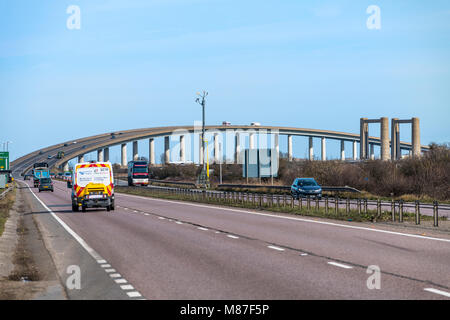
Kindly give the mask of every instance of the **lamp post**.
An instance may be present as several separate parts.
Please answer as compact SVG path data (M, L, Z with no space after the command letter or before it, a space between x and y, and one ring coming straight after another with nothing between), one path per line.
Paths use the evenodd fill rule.
M206 174L208 179L209 177L209 172L206 172L207 168L206 169L205 156L205 113L206 97L209 93L205 91L201 92L203 93L197 92L198 97L194 100L202 106L202 142L203 162L203 174L207 173ZM206 188L206 183L209 181L205 181L205 186Z

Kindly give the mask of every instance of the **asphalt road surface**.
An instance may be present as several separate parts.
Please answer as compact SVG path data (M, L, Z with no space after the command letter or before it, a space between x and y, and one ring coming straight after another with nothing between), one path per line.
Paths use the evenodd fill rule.
M63 182L54 181L56 191L38 193L37 189L25 187L27 192L33 192L33 213L39 217L39 223L48 248L64 283L69 279L68 266L79 266L81 274L81 289L68 289L68 297L77 299L450 299L450 235L432 236L401 232L386 226L379 226L266 213L249 210L141 197L116 193L116 210L109 212L103 209L91 209L84 213L71 211L70 191ZM367 270L380 269L379 282L373 279L377 274ZM29 180L20 184L31 186ZM368 281L374 288L369 290Z

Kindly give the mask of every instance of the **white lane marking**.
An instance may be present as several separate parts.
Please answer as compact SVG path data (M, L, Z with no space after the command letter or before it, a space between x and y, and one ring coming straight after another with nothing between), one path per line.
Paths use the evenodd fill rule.
M239 239L239 237L237 236L231 235L227 235L227 237L235 239Z
M182 222L178 221L176 221L176 223L182 225L180 224L184 224Z
M436 289L432 288L424 288L424 290L429 292L445 296L450 298L450 293Z
M115 274L109 274L111 278L118 278L122 276L118 273L113 273Z
M384 233L389 234L409 237L430 240L441 241L446 242L450 242L450 239L439 238L417 235L404 233L385 230L379 229L375 229L364 227L354 226L335 223L323 221L311 220L303 218L283 216L279 216L271 214L261 213L243 210L221 207L212 206L189 203L188 201L184 202L169 200L160 199L148 197L136 196L117 192L119 196L133 197L145 200L165 202L181 205L185 206L186 205L198 207L209 208L217 210L229 211L234 212L265 216L283 219L299 221L303 222L321 224L352 229L364 230L367 231Z
M74 231L51 210L47 206L31 189L29 185L25 183L25 184L31 193L38 201L51 215L78 243L95 259L98 264L105 264L108 262L104 259L93 249ZM122 276L116 272L115 274L109 274L111 278L119 278ZM124 279L115 279L116 283L122 283L118 281L122 281L124 283L128 282Z
M132 212L137 213L139 212L135 210Z
M124 210L128 210L128 208L124 208Z
M122 285L119 287L123 290L134 290L134 287L131 285Z
M219 231L215 231L216 234L219 234L221 232Z
M207 231L208 229L207 228L199 227L196 228L200 230Z
M142 296L139 292L135 291L131 292L127 292L127 295L132 298L136 297L140 297Z
M149 216L149 214L148 213L144 213L145 216Z
M285 249L278 247L270 245L271 246L267 246L268 248L280 251L285 251Z
M332 261L326 263L328 263L328 264L336 266L342 268L347 269L351 269L354 267L350 266L347 265L334 262L330 262Z
M127 283L127 280L125 279L116 279L114 280L117 284L126 283Z
M58 217L56 215L52 210L48 208L42 200L38 198L34 192L31 189L27 183L26 185L30 191L33 195L39 202L51 215L69 234L73 236L78 243L100 264L102 263L106 263L106 260L105 260L93 249L76 233L63 221Z
M101 264L101 267L104 268L109 268L112 266L109 264Z
M159 219L164 220L166 218L162 217L158 217Z
M303 254L300 254L300 256L307 256L309 254L305 253L301 253Z
M113 273L117 271L114 269L105 269L105 272L109 273Z

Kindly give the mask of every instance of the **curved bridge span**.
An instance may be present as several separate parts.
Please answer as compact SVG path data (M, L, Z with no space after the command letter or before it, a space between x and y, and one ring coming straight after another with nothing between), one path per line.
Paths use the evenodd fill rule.
M137 140L149 139L149 161L155 163L154 150L154 138L164 137L165 161L169 160L168 156L170 151L169 136L180 136L180 152L184 154L184 135L201 133L201 127L193 126L169 126L167 127L159 127L118 131L111 132L64 142L35 151L19 158L12 162L11 166L14 172L27 172L35 162L46 161L51 166L59 167L67 169L67 164L69 160L76 158L80 161L84 161L84 155L97 150L98 160L109 161L109 148L120 145L122 149L122 165L126 165L126 144L133 141L133 155L137 156ZM313 161L314 157L312 145L312 138L321 138L322 161L326 159L325 143L327 139L337 140L341 141L341 160L345 160L344 141L353 142L353 160L357 160L357 144L360 144L361 134L312 129L273 126L223 125L205 126L206 133L214 133L214 157L217 161L218 153L217 149L218 143L218 134L232 134L234 138L235 160L237 160L241 148L239 136L248 134L250 147L252 148L253 136L260 134L266 134L274 137L274 146L279 152L278 145L279 135L287 136L288 142L288 156L291 160L293 152L292 141L292 136L303 136L309 138L309 159ZM381 146L382 142L379 137L366 137L366 141L370 147L371 152L366 158L374 157L373 146ZM413 150L413 144L406 142L400 142L399 145L402 150ZM64 151L65 155L63 159L56 159L55 155L59 151ZM421 146L421 151L427 151L429 146ZM49 154L53 157L48 159Z

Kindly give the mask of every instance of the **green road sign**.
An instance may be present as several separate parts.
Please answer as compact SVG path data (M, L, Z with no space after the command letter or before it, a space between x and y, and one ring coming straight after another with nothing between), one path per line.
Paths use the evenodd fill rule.
M0 170L10 170L9 167L9 152L0 152Z

